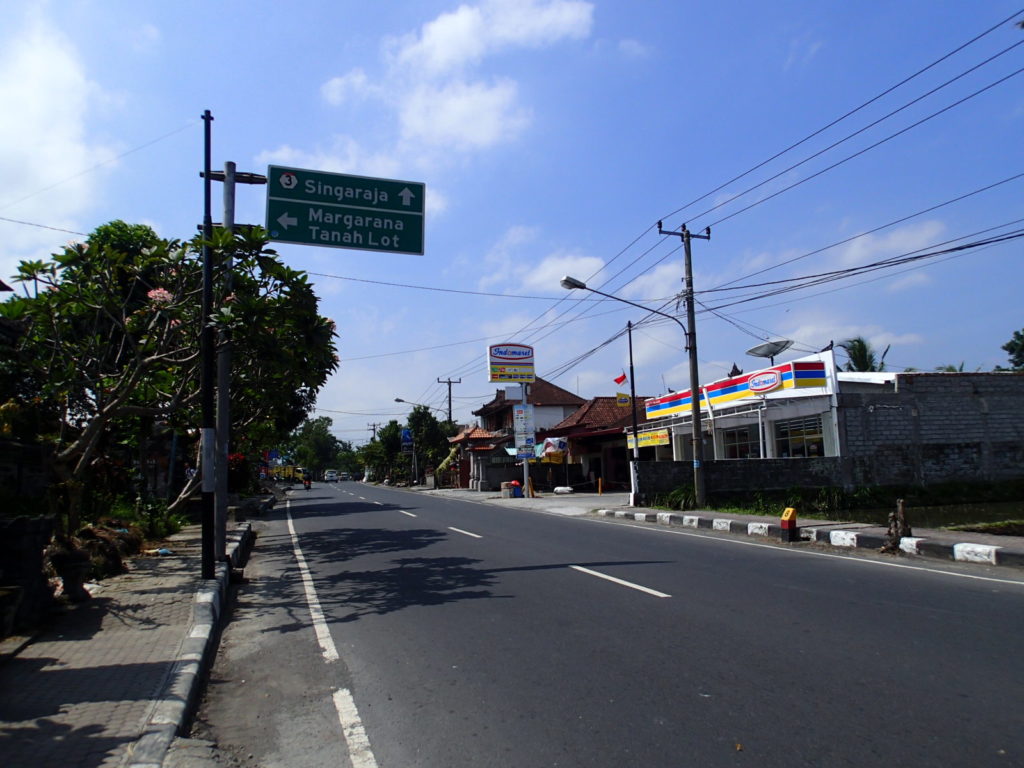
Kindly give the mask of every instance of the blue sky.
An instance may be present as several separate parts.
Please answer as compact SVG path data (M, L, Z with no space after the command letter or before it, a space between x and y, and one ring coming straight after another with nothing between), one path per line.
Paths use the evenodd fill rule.
M763 366L744 351L768 337L797 341L779 362L859 334L888 352L888 367L928 369L950 363L988 370L1007 361L1001 346L1021 326L1021 239L953 253L774 296L755 284L822 273L1012 233L1023 226L1024 149L1024 44L970 70L1024 39L1021 9L1013 2L646 2L561 0L205 2L143 3L118 0L7 1L0 39L0 218L0 273L9 276L20 259L43 257L77 235L115 218L150 224L164 237L189 237L202 218L202 111L213 112L213 167L233 159L241 170L265 173L268 164L418 181L427 184L426 252L423 257L281 244L278 250L290 265L312 272L324 313L337 321L342 364L317 401L341 438L362 443L370 425L405 416L395 397L446 409L447 388L436 380L453 378L453 413L459 421L495 393L484 366L487 343L516 342L535 345L538 373L585 397L615 394L614 379L628 364L624 324L644 320L644 311L558 286L563 273L635 302L674 313L683 271L679 239L658 236L655 222L713 234L693 244L701 380L723 379L734 362L747 371ZM650 396L690 385L682 332L675 323L645 321L633 333L637 393ZM263 224L266 188L239 188L237 221ZM773 156L880 95L876 100L772 161ZM977 40L887 94L881 94L980 35Z

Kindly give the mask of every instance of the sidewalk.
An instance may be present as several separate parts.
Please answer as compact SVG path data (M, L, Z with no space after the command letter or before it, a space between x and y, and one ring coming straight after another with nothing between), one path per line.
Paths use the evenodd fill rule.
M781 540L780 518L754 515L725 514L709 511L679 513L629 507L629 493L589 494L545 494L532 498L501 498L499 493L452 489L430 490L416 486L413 491L469 500L501 506L531 509L565 515L596 515L664 525L704 529ZM918 528L912 528L914 536L901 539L900 548L904 554L964 562L1024 567L1024 537ZM880 549L886 541L887 528L860 523L803 518L797 520L802 541L843 548Z
M169 540L170 556L141 556L130 560L128 573L102 581L91 600L60 613L34 638L5 638L0 647L0 765L81 768L124 766L159 766L170 743L190 713L205 666L212 657L214 635L228 587L228 564L219 563L215 580L201 580L201 527L191 526ZM228 532L228 551L233 567L243 564L252 540L251 527L247 522Z

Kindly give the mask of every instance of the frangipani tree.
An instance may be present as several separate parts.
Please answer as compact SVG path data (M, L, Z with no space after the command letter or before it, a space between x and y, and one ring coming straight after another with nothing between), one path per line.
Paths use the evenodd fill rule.
M199 334L204 321L231 333L237 360L232 379L233 419L236 432L254 440L288 434L312 408L317 391L337 365L333 323L317 314L318 301L304 273L289 269L267 248L262 230L239 234L217 231L211 244L217 265L231 252L235 260L234 293L220 296L212 317L200 317L201 274L200 239L185 242L160 239L149 227L116 221L97 229L85 243L71 243L47 261L22 262L16 279L23 292L0 305L0 314L21 324L15 363L25 383L15 391L0 394L2 401L42 412L45 429L36 437L52 445L58 504L66 513L70 533L77 528L81 496L92 467L115 439L123 439L141 419L162 421L172 428L187 430L199 424ZM217 285L224 282L218 269Z

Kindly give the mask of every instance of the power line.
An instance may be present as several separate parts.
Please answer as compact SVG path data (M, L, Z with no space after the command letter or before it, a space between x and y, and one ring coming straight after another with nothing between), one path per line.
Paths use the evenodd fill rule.
M0 216L0 221L3 221L55 231L84 236L88 237L87 233L46 225Z
M709 226L714 227L795 188L804 184L870 151L960 105L1024 72L1024 66L1011 73L968 95L884 138L798 181L713 222Z
M553 296L541 296L497 293L419 285L350 277L316 272L307 272L308 275L347 281L424 291L450 293L498 298L507 298L552 301ZM587 299L592 302L596 299Z
M711 289L706 289L700 293L710 293L726 289L740 280L756 276L848 243L857 239L905 222L920 216L961 201L1019 179L1024 178L1024 172L1012 176L918 211L865 231L776 264L734 279Z
M716 193L784 155L834 126L938 65L1009 22L1024 12L1023 8L1006 17L971 39L863 103L772 156L672 212L662 217L662 220L668 219Z
M180 127L149 141L132 148L54 183L15 200L0 204L0 210L4 210L17 204L91 172L99 168L114 162L142 149L150 146L194 126L199 120L193 119Z
M892 117L969 74L1002 55L1024 44L1023 39L971 68L961 73L870 123L754 185L692 217L698 220L709 213L713 212L777 179L878 125ZM927 118L890 137L891 139L947 110L940 110ZM880 145L885 141L872 145L846 159L851 159ZM968 97L969 98L988 89L983 89ZM790 187L780 191L777 195L787 191ZM965 99L947 108L959 105ZM826 171L838 166L830 166ZM721 219L713 225L727 219ZM753 205L738 212L743 212Z
M712 309L718 310L838 280L909 263L986 246L998 244L1024 237L1024 230L1016 230L1003 235L934 251L920 252L926 249L920 249L861 266L762 284L764 286L775 285L780 287L755 295L741 298L716 306ZM1009 226L1005 224L941 243L936 245L942 245L994 229ZM803 281L799 284L783 285L797 281ZM1024 220L1020 219L1010 224Z

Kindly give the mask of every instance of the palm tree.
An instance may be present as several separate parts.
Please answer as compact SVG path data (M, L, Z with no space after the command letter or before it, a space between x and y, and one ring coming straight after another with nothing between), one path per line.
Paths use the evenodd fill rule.
M884 360L891 345L888 345L878 358L875 351L867 340L859 336L848 339L838 345L848 354L849 360L845 367L845 371L856 372L878 372L886 370Z

